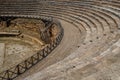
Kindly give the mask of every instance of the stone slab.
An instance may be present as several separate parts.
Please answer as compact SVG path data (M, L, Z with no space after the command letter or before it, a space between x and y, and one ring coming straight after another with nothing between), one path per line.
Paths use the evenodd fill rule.
M0 43L0 66L4 65L3 64L4 59L5 47L5 43Z

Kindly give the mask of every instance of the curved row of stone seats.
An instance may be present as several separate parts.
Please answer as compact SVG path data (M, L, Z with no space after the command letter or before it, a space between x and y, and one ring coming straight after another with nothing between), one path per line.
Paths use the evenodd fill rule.
M14 15L15 14L20 14L27 13L25 14L29 13L29 14L33 12L33 10L36 14L37 12L37 10L38 6L39 6L37 1L29 1L23 0L25 1L21 0L23 1L16 1L12 0L14 1L4 1L1 3L0 4L0 10L1 12L0 13L3 14L1 13L6 14L8 13L9 15L10 13ZM42 8L42 5L41 6ZM21 13L21 11L22 11L22 12Z
M109 26L105 26L104 27L105 32L107 30L109 30L109 27L112 31L112 25L116 24L117 27L116 21L112 18L114 17L111 17L109 13L108 14L97 9L92 9L86 8L92 11L93 12L94 10L95 14L97 14L102 17L102 18L105 22L104 23L106 22L107 23L105 24ZM113 16L114 16L114 15L113 14ZM115 28L115 27L114 26L114 28Z
M85 19L85 18L89 20L89 22L92 22L92 24L96 25L91 21L90 20L90 19L81 15L82 17L79 18L80 15L74 13L68 12L67 13L64 9L63 13L66 12L66 14L69 13L73 14L71 15L73 16L77 15L78 16L72 18L78 19L79 23L81 21L85 21L80 19L81 18ZM58 12L56 11L58 8L55 10L54 11ZM44 12L44 11L45 10L41 11ZM54 9L49 9L52 10ZM47 10L49 10L48 8ZM70 11L72 11L71 9ZM51 11L51 13L52 13L52 12ZM62 15L62 12L61 13Z
M97 9L93 6L88 4L87 3L87 7L85 4L82 4L78 6L85 6L82 8L86 8L86 6L89 10L90 8L94 10L95 8L97 13L98 10L98 12L103 10ZM104 9L105 12L109 14L109 11L106 12ZM104 12L103 11L103 13L104 13ZM114 20L114 19L113 18L113 20Z
M62 13L61 14L59 13L54 12L53 11L48 14L51 15L54 13L54 14L59 14L62 15L62 17L64 17ZM73 17L73 21L77 19L74 19L74 17ZM88 24L88 22L85 23L85 24ZM78 25L79 27L82 27ZM89 27L91 27L90 24ZM80 22L81 23L83 24L82 22ZM43 13L44 15L45 13ZM67 16L69 16L66 14ZM51 13L52 13L52 14ZM79 21L78 21L79 22ZM85 21L84 22L85 22Z
M68 13L63 11L63 12L60 12L58 13L58 10L57 9L56 10L55 9L53 10L52 8L51 10L48 9L48 10L42 10L42 14L44 14L44 13L46 14L47 13L47 11L50 12L50 13L47 14L53 14L54 12L55 14L57 13L61 15L61 17L66 17L67 16L73 19L73 20L70 22L75 21L75 22L80 24L80 22L82 22L89 26L88 27L90 28L90 25L87 22L84 21L87 20L88 22L92 22L92 24L96 25L88 18L87 17L84 17L83 19L80 19L81 17L79 18L78 17L75 17L75 14L72 14L72 13L67 14ZM84 19L86 19L84 20Z
M98 21L99 24L102 25L101 22L98 19L95 18L96 16L95 17L87 14L86 15L84 15L85 13L81 13L81 12L80 13L77 13L76 12L71 10L67 12L65 10L63 10L63 14L64 12L69 13L76 17L75 18L77 17L79 22L80 21L81 22L81 20L79 18L83 18L83 19L86 19L89 20L89 22L91 22L93 26L96 26L96 24L93 21L91 21L92 19L89 19L89 18L93 18L94 19L95 18L96 21ZM71 12L70 11L71 11ZM72 12L72 13L71 13ZM83 16L84 15L84 16Z
M85 19L85 17L83 18L83 20L81 19L81 17L78 17L78 22L83 23L83 22L86 22L87 25L88 25L89 28L92 28L94 26L95 28L98 26L96 24L94 24L94 22L91 20L92 18L91 19L87 18ZM63 14L64 13L64 11L60 13L57 14L65 15ZM51 12L52 14L55 13L56 14L57 11L55 12L52 11L52 12L50 11L49 12ZM77 20L76 18L74 19L73 22L74 20ZM75 16L75 14L71 16ZM85 26L86 29L88 30ZM66 14L67 16L69 16ZM92 32L94 32L93 30ZM42 11L43 12L43 11ZM44 14L44 13L43 13ZM81 15L82 16L82 15ZM74 17L73 18L74 18ZM81 20L80 19L81 19ZM79 26L80 27L80 26ZM99 29L98 30L99 30Z
M116 23L117 21L116 22L114 18L111 19ZM115 28L114 25L112 29L111 27L111 30ZM117 25L119 24L114 24ZM94 5L95 5L95 4L94 3ZM86 5L85 4L85 6L86 6ZM101 9L101 11L102 11L102 10ZM113 16L114 16L114 15L113 14ZM109 20L108 19L108 21L109 21Z
M109 19L108 22L106 16L107 17L109 18L109 16L111 20L112 19L111 16L110 16L107 14L103 12L96 9L95 11L95 9L87 8L81 6L79 7L81 11L93 14L94 15L97 17L103 18L101 19L104 20L107 24L108 25L110 26L109 21L108 23ZM77 10L78 10L78 9L77 8ZM81 12L80 11L80 13L81 13ZM104 25L104 27L105 27L105 26Z
M91 2L91 3L89 2L89 3L85 2L85 5L90 6L98 9L97 9L102 10L105 12L106 11L107 13L110 13L113 14L114 17L116 18L114 20L116 20L116 23L119 24L117 20L119 20L119 15L117 13L115 13L116 11L115 10L117 10L117 7L119 9L119 7L114 5L114 6L111 6L112 7L108 6L108 4L107 4L104 6L104 2L102 6L100 4L97 4L100 3L99 1L98 3L93 3ZM113 7L115 6L116 8L115 9ZM113 2L112 4L114 4ZM93 6L94 4L95 6ZM112 2L112 1L111 2ZM96 4L96 5L95 4ZM109 4L110 5L110 4ZM92 5L92 6L91 5ZM106 6L107 5L107 6Z
M61 8L56 8L55 6L55 9L52 9L48 8L47 10L51 9L50 10L58 12L56 11L59 9L61 14L64 13L65 13L65 16L68 12L70 16L71 14L73 17L74 18L80 22L85 21L87 20L92 26L96 27L96 23L95 25L94 22L89 18L93 18L93 16L87 15L82 14L72 10L68 10L67 12L67 9L62 8L62 11L61 9L60 11ZM100 24L101 24L98 19L97 19L94 17L98 22ZM43 9L42 13L44 11ZM89 25L88 23L87 25ZM91 28L90 26L89 28Z
M79 15L81 12L82 11L79 11ZM73 12L77 13L75 11L75 10ZM98 22L101 24L99 21ZM71 11L72 11L72 10L71 9ZM87 10L86 9L86 11L87 11ZM85 14L85 13L84 12L84 14ZM96 15L96 17L97 17L97 16ZM99 28L99 27L98 26L98 28Z

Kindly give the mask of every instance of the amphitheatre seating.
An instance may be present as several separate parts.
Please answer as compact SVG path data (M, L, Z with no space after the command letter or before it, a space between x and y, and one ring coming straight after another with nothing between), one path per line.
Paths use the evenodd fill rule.
M73 0L75 1L69 0L57 0L59 1L53 0L31 0L33 1L22 0L17 2L13 0L12 0L12 4L8 2L0 3L0 11L1 9L0 15L3 16L14 16L21 17L40 18L50 20L53 18L60 20L65 32L64 35L63 40L59 46L52 52L54 54L53 56L61 57L59 56L63 55L64 57L60 58L61 65L63 65L67 62L71 63L71 65L69 64L64 66L65 71L68 67L72 65L72 60L74 63L74 59L78 59L78 63L83 61L83 62L87 61L89 64L84 63L85 64L87 64L81 68L79 67L82 65L77 65L77 62L73 64L75 64L81 72L80 73L84 76L86 76L86 74L82 73L82 69L90 64L91 64L94 64L90 68L90 69L96 65L101 63L102 61L103 63L102 58L113 52L115 54L119 54L119 50L118 49L120 48L119 41L119 36L120 38L118 31L120 27L120 1L116 0ZM57 71L58 70L54 71L55 66L60 68L58 71L63 70L63 67L56 65L53 64L54 67L47 70L51 72L52 73L46 76L52 75L56 75L62 77L60 76L62 75L53 74L52 71L57 73ZM46 72L40 68L38 69L41 70L41 76L43 73L43 77L40 77L40 79L44 79L45 76L44 76ZM49 60L47 61L46 59L46 64L42 65L42 64L39 66L46 67L47 67L47 64L50 65ZM49 58L55 63L57 60ZM69 55L67 58L64 55L69 53ZM95 59L98 63L93 62ZM69 23L69 26L65 25ZM118 74L115 71L114 74ZM95 77L96 74L92 75ZM72 56L69 60L69 56L71 57ZM89 78L85 80L89 80ZM58 80L59 80L59 77L58 76ZM57 53L60 52L60 54ZM65 58L65 60L61 60L64 59ZM29 76L28 79L30 79ZM75 47L78 46L77 48Z

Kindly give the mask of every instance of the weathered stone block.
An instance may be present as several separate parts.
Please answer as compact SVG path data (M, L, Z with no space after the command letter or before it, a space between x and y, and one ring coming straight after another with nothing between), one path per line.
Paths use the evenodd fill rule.
M4 43L0 43L0 66L2 66L4 61L5 48L5 44Z

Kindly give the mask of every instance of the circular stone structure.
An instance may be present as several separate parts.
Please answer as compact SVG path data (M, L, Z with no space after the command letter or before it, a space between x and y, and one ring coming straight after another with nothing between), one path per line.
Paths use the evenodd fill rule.
M0 79L4 80L10 80L15 78L29 69L37 63L43 59L55 48L58 46L63 36L63 30L61 26L59 21L55 20L55 19L51 21L50 20L42 19L44 20L37 18L38 19L31 18L27 18L9 17L0 17L1 21L0 22L1 27L0 32L0 53L1 51L0 58Z
M62 40L58 47L57 47L44 59L33 67L23 74L14 79L17 80L120 80L120 1L118 0L16 0L0 0L0 16L18 17L39 18L49 20L52 18L59 20L64 30L64 35ZM0 47L0 51L3 51L0 53L4 53L4 48ZM6 74L10 74L11 72L6 70ZM48 50L44 49L43 53ZM0 45L4 46L3 42ZM42 39L46 39L43 36ZM18 73L19 71L19 65L18 67ZM11 76L7 76L8 79ZM49 46L53 48L54 47L49 45ZM55 41L57 41L58 37Z
M9 26L5 26L7 25L7 21L1 21L0 38L0 44L2 45L0 45L3 49L0 50L2 53L0 57L1 62L0 63L1 63L0 68L0 72L2 72L8 69L25 60L30 57L34 54L36 53L43 48L44 48L45 44L40 38L39 30L43 28L45 26L43 22L41 20L31 19L19 18L17 18L13 20L10 20Z

